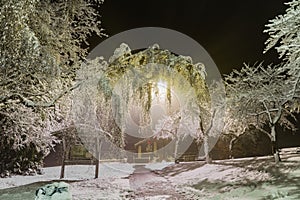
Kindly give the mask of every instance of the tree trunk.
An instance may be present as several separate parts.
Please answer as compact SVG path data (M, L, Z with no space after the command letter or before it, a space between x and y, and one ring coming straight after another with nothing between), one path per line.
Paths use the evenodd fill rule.
M229 146L229 158L231 159L235 158L233 156L233 154L232 150L234 141L238 138L237 137L233 137L230 141Z
M204 148L205 159L206 163L211 163L211 159L209 155L209 150L208 137L209 136L205 135L204 136L203 142Z
M96 164L95 162L95 179L99 177L99 170L100 160L101 152L102 142L97 136L96 141L96 152L95 156L96 155L95 160Z
M175 143L174 156L175 163L179 163L179 161L177 157L178 152L178 148L179 140L176 136L175 141L176 139Z
M276 163L280 162L281 160L279 153L279 152L276 139L276 133L275 124L272 124L271 129L271 136L272 148L272 152L274 156L275 162Z

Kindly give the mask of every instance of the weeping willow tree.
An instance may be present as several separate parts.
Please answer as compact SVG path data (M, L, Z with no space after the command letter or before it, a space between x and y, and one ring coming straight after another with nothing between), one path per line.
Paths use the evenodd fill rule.
M205 119L210 117L203 111L208 109L210 105L210 96L205 81L205 69L204 65L200 63L194 64L190 57L177 55L167 50L160 49L158 45L154 45L146 49L133 52L127 44L122 44L115 51L113 56L107 62L101 59L89 65L89 68L83 68L80 79L90 80L86 87L82 88L77 97L80 101L76 105L77 110L81 108L80 114L76 113L77 118L81 117L80 123L82 127L89 127L95 130L95 123L97 128L96 134L104 140L117 142L118 147L124 147L124 133L130 131L128 127L128 119L130 110L134 110L139 115L137 124L138 128L138 136L142 137L153 131L151 128L151 108L155 100L160 99L160 103L164 105L167 111L167 115L171 115L180 112L184 112L198 119L199 127L205 127L209 125ZM83 128L81 131L84 135L93 131ZM81 99L85 99L91 103L82 103ZM180 99L178 105L175 105L176 99ZM161 89L160 83L164 84L164 90ZM188 133L186 134L197 135L197 133ZM90 112L94 117L88 116Z
M120 47L110 59L110 63L105 73L105 78L101 79L100 84L100 89L104 92L107 99L112 98L118 91L122 91L122 94L118 96L122 98L122 105L115 102L120 111L117 116L121 123L123 115L131 104L139 104L142 108L143 116L143 120L148 121L149 113L153 99L153 95L159 95L158 82L165 82L166 88L166 101L168 108L172 103L172 88L184 95L188 95L191 90L195 93L195 98L191 98L190 100L195 100L202 109L209 101L209 95L205 80L205 69L202 63L193 64L191 57L178 56L167 50L160 49L158 45L154 45L151 47L133 54L128 46L123 43Z
M176 138L182 138L189 135L196 139L201 140L205 131L209 126L210 112L206 111L210 109L210 98L207 86L205 80L205 70L204 65L200 63L194 64L190 57L177 55L167 50L160 49L158 45L154 45L144 50L132 51L127 44L122 44L115 51L113 56L107 62L102 57L89 63L79 71L78 79L84 82L76 92L73 107L79 136L86 136L92 133L93 137L96 135L103 142L108 143L119 150L124 146L124 134L132 131L128 119L135 115L137 119L135 124L138 128L136 136L142 138L150 138L153 134L153 121L151 114L153 105L159 101L166 110L166 115L170 116L177 115L181 115L180 119L182 124L186 127L191 127L190 121L198 123L192 127L194 128L184 132L176 131ZM83 141L87 144L89 150L94 153L94 148L90 145L94 142L90 137L87 141ZM107 150L100 154L106 156ZM118 151L117 156L121 156ZM163 82L163 90L161 85Z

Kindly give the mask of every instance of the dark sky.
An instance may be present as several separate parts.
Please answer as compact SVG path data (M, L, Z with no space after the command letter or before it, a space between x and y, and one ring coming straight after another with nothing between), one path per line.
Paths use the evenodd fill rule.
M234 0L230 1L220 0L124 0L105 0L104 4L99 8L102 16L102 25L106 33L111 36L126 30L141 27L151 26L169 28L183 33L194 39L206 49L217 65L221 73L226 73L230 72L232 68L240 68L244 62L252 64L258 61L264 61L265 63L278 62L275 49L263 55L264 43L269 35L263 33L264 27L268 20L274 18L276 15L284 13L286 7L283 0ZM93 46L102 40L99 39L93 39Z

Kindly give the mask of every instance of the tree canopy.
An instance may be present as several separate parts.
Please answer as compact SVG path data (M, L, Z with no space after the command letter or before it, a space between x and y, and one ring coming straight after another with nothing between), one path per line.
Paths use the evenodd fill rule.
M116 50L115 54L110 60L109 66L100 80L100 88L107 98L111 98L114 92L124 99L123 105L116 105L117 107L122 106L124 107L119 110L128 109L128 105L138 104L142 107L145 117L149 111L153 99L152 95L159 95L159 91L157 83L160 81L164 81L166 85L166 103L171 105L173 96L172 90L177 90L176 94L187 95L194 93L193 99L191 98L188 100L197 102L200 107L210 101L208 90L205 81L205 67L200 63L193 64L192 59L189 57L173 55L170 51L160 49L157 44L153 46L132 55L130 49L127 45L123 44ZM122 94L118 94L118 91L122 91Z
M300 89L299 85L300 75L300 38L299 34L300 26L299 22L300 18L300 0L292 0L291 2L285 3L288 7L285 13L277 16L273 19L269 21L264 32L269 34L269 37L265 44L266 44L265 53L272 48L275 48L279 54L279 58L282 58L284 66L287 70L287 74L289 74L288 81L286 81L286 89L289 93L287 95L295 100L293 106L291 106L291 109L299 111L299 105Z

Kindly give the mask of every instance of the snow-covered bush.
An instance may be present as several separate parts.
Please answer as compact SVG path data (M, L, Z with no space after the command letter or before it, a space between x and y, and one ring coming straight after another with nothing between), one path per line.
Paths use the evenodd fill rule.
M50 135L43 127L43 122L40 118L39 114L32 111L31 108L26 108L26 106L20 104L12 106L1 109L0 118L1 119L0 124L1 135L0 140L0 173L4 172L4 170L9 170L14 173L18 173L19 174L25 171L35 170L40 166L42 158L48 153L48 148L51 144L53 140ZM6 110L6 113L2 112Z

